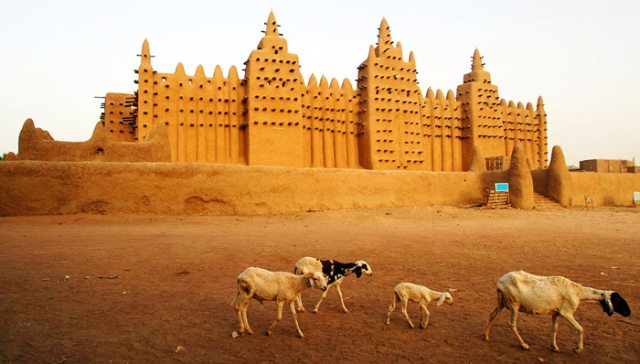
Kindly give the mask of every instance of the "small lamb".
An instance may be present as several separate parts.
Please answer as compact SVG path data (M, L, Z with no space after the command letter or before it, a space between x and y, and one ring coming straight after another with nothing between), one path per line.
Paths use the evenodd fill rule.
M317 313L321 304L326 297L330 288L335 284L341 303L344 312L347 313L349 312L344 303L342 292L340 287L344 278L352 273L356 274L357 278L361 278L362 273L371 277L373 273L370 265L363 260L351 263L343 263L333 260L322 260L312 257L303 257L295 265L293 270L294 274L302 274L310 272L321 272L324 276L328 285L327 289L323 294L321 298L317 303L314 309L314 313ZM298 309L301 313L305 311L300 294L296 299Z
M450 293L433 291L426 287L410 283L403 282L397 285L394 289L394 294L393 301L388 310L386 324L388 325L390 321L390 317L396 306L396 302L402 301L402 312L405 318L411 327L411 328L415 328L407 313L407 309L408 301L418 302L421 310L421 314L419 328L426 329L429 321L430 313L427 309L427 305L433 300L437 300L437 306L440 306L444 302L451 304L453 303L453 299ZM424 323L422 322L423 314L425 315Z
M556 341L558 326L558 319L561 315L579 331L579 338L578 345L574 350L577 354L583 350L583 329L574 318L573 315L581 302L592 303L600 303L605 313L611 316L616 312L627 318L631 313L628 303L615 291L604 291L586 287L559 276L538 276L522 271L513 271L502 276L497 283L497 307L491 312L489 320L484 332L484 340L489 342L489 333L492 323L504 307L511 311L511 317L509 325L516 336L523 349L529 350L529 346L523 341L518 332L516 324L518 311L529 314L550 314L552 318L552 342L551 346L554 351L559 351Z
M278 322L282 320L282 310L285 303L289 304L299 336L303 338L304 336L300 329L294 304L296 297L304 290L310 287L313 288L315 284L323 291L327 289L327 284L322 274L318 272L311 272L301 275L296 275L286 272L273 272L263 269L255 267L249 267L237 277L237 292L231 304L235 303L235 307L240 325L240 334L244 335L245 329L249 334L253 334L247 319L247 308L252 298L257 300L261 303L264 301L276 301L277 307L277 320L268 328L267 335L270 336Z

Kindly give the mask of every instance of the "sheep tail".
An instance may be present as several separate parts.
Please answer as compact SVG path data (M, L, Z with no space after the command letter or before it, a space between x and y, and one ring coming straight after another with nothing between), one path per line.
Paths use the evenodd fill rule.
M234 303L237 299L241 291L247 295L251 296L251 290L252 288L250 282L245 281L247 280L238 279L238 289L235 296L234 297L230 304L232 307Z
M497 303L498 307L502 308L509 307L507 304L507 302L505 302L506 298L500 289L497 289Z
M236 300L239 295L239 291L236 291L236 293L233 299L230 303L230 306L234 306L234 304Z
M401 301L401 299L398 293L399 292L394 291L392 302L390 306L390 308L391 308L395 309L397 301Z

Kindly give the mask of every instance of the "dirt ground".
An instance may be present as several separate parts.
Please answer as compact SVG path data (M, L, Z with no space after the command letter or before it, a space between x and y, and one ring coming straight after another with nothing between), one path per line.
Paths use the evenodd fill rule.
M449 207L431 207L321 212L275 216L207 216L85 215L0 218L0 362L5 363L310 363L323 362L348 363L636 363L640 362L640 319L636 317L640 293L640 209L604 208L588 211L557 209L537 211L495 210ZM561 319L558 339L560 354L550 351L550 317L520 314L518 324L522 337L531 347L530 351L521 350L508 326L508 311L503 311L494 324L490 342L482 341L482 332L496 301L495 284L503 273L520 269L543 275L561 275L591 287L618 291L632 307L632 317L607 316L597 304L583 304L574 315L585 331L585 351L579 355L572 352L579 336L566 320ZM291 315L287 307L273 337L264 334L276 315L275 303L252 301L247 315L256 335L232 338L239 325L231 302L236 290L236 276L249 266L288 271L303 255L347 261L365 260L373 267L373 277L347 277L342 287L350 313L343 314L334 288L316 315L310 311L322 292L305 290L303 297L307 312L297 315L305 338L298 338ZM431 317L428 330L410 329L397 308L388 326L384 324L394 285L405 280L440 290L453 289L454 305L430 305ZM416 324L419 314L417 304L410 305L409 313Z

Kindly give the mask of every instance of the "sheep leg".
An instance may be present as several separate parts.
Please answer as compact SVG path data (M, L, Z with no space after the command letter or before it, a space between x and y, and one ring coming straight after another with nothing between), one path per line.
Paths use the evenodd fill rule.
M294 302L291 302L290 305L290 309L292 313L295 324L300 338L304 338L304 336L301 330L297 319L297 315L296 310L294 304Z
M246 330L249 334L253 334L253 332L249 326L246 316L246 313L250 299L246 294L242 293L236 298L240 298L236 302L235 309L236 309L240 326L239 331L240 335L244 335Z
M421 322L419 325L420 328L425 329L427 328L428 322L430 317L430 313L427 309L427 308L426 304L420 304L421 313L421 317L420 320L422 321L422 317L424 314L425 318L424 322Z
M415 327L411 320L410 320L409 316L407 312L408 299L405 297L401 297L402 302L402 306L401 309L403 314L405 318L409 324L411 328L414 328Z
M266 335L271 336L273 331L273 330L278 323L282 320L282 312L284 304L284 301L278 301L276 302L277 306L277 318L274 322L269 328Z
M524 342L519 333L517 329L517 319L519 307L515 306L510 308L511 312L511 317L509 325L516 336L521 345L522 349L526 350L530 349L528 345Z
M341 302L344 313L348 313L349 312L344 303L343 296L340 288L342 281L338 281L336 284L336 288Z
M556 352L560 351L557 345L556 339L557 335L558 327L558 321L559 315L557 314L553 314L552 317L552 350Z
M317 313L321 304L327 295L330 289L333 285L329 285L325 291L323 293L320 299L316 305L314 309L314 313Z
M254 333L250 327L248 321L247 316L247 312L248 304L242 311L242 315L244 323L247 333L253 335Z
M298 293L297 297L296 295L296 299L297 307L298 311L303 312L305 312L305 309L303 305L301 297L301 293Z
M579 339L577 347L574 350L575 353L579 353L583 351L584 347L583 346L583 329L570 313L562 316L568 321L578 330L579 334Z
M395 310L397 301L399 300L398 296L394 293L392 304L390 306L388 311L387 316L386 324L388 325L390 322L390 317L393 311Z
M485 328L484 333L484 340L486 341L490 341L489 338L489 334L491 326L493 322L503 308L501 305L499 305L491 312L489 320Z
M300 291L297 295L295 300L297 304L298 311L303 312L305 311L305 309L302 303L301 295ZM302 272L299 271L297 267L295 267L293 273L296 275L300 275Z
M245 329L245 325L244 323L242 311L240 309L236 309L239 322L239 331L240 335L244 335Z

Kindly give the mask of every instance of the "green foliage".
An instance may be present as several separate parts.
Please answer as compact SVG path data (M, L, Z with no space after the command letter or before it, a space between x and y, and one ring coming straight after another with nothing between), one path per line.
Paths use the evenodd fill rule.
M4 161L6 159L7 153L2 153L4 154L0 157L0 161Z

